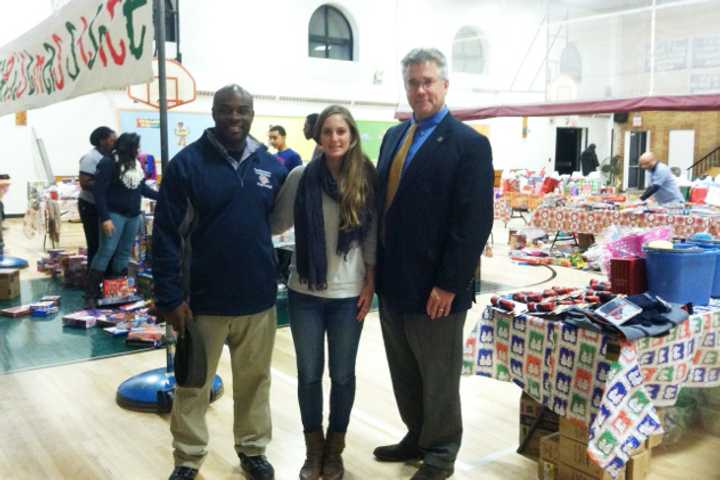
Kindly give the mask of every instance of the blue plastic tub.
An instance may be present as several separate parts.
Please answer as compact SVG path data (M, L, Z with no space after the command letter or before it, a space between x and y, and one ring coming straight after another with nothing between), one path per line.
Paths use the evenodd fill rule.
M720 297L720 254L718 254L716 260L716 267L713 282L711 295L714 299ZM692 245L696 245L704 249L709 250L718 250L720 253L720 241L712 240L702 240L704 241L689 239L688 244Z
M720 250L702 248L698 246L686 244L677 244L673 250L665 250L644 248L646 256L646 267L649 291L669 302L682 304L689 303L696 305L707 305L710 301L715 275L717 259Z

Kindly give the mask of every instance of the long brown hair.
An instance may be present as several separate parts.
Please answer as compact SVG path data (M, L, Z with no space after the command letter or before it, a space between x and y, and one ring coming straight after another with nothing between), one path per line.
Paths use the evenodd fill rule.
M376 172L375 168L362 151L360 137L357 125L351 113L345 107L338 105L330 105L321 112L315 125L314 138L319 145L324 122L332 115L340 115L348 125L351 135L351 142L348 150L342 160L338 182L338 187L340 195L340 229L345 230L360 226L361 220L361 211L369 207L372 208L374 200Z

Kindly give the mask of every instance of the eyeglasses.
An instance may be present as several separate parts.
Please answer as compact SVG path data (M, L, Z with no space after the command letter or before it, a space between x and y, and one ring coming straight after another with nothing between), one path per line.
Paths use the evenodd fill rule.
M416 91L422 88L426 90L430 89L433 85L440 81L440 79L431 79L427 78L420 81L413 79L407 80L405 85L407 89Z

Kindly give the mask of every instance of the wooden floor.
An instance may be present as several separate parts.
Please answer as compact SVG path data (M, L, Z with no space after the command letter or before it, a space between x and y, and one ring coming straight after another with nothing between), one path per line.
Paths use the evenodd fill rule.
M117 386L131 375L165 365L164 351L145 353L0 376L0 479L165 479L172 468L171 441L168 416L129 412L118 407L114 399ZM465 432L454 479L536 479L536 464L516 454L518 431L518 406L520 391L515 385L470 376L461 381ZM345 453L346 479L406 479L414 473L416 466L378 463L373 460L372 451L376 445L396 442L404 433L394 402L377 316L371 313L366 321L357 362L357 396ZM296 397L296 374L294 353L289 329L281 329L278 334L273 361L272 403L274 438L268 450L268 456L275 466L278 479L295 479L304 457L304 447ZM697 432L682 448L656 453L649 478L653 480L678 479L699 480L720 479L720 439ZM243 478L233 449L231 393L227 393L210 407L207 418L211 434L210 451L199 478L210 479ZM548 270L511 265L504 254L505 247L498 245L495 257L483 261L483 277L497 286L521 286L543 280L548 274ZM27 240L22 234L19 221L11 221L6 236L9 253L35 261L40 251L40 239ZM586 281L593 275L559 268L559 276L549 284L570 285ZM64 224L61 245L67 247L78 245L82 238L78 225ZM225 350L218 369L228 392L232 390L229 356ZM479 315L479 306L469 313L466 329L470 329ZM495 230L496 243L501 244L506 234L500 225ZM23 272L23 278L32 277L34 266ZM486 294L478 300L480 306L489 299Z

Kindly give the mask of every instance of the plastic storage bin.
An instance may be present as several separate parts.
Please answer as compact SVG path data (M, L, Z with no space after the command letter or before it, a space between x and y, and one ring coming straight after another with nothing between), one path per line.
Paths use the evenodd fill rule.
M672 250L644 248L646 256L646 269L649 291L669 302L682 304L689 303L696 305L708 305L711 296L717 261L717 257L720 251L701 248L702 247L686 244L677 244Z
M712 240L702 240L704 241L688 239L688 244L700 246L702 248L708 250L718 250L718 254L720 252L720 241ZM712 289L711 296L715 298L720 297L720 253L716 258L716 266Z

